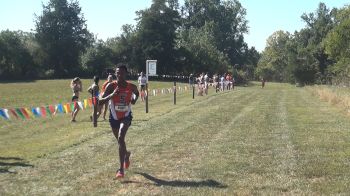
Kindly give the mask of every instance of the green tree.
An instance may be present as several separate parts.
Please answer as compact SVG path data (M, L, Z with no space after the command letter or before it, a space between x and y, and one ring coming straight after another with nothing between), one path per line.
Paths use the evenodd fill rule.
M245 55L248 49L247 45L244 41L244 33L248 33L247 20L245 19L246 11L237 0L221 1L223 0L186 0L183 9L182 7L183 25L186 30L193 28L198 29L211 22L211 29L207 28L214 38L214 44L220 52L222 52L229 58L229 62L231 65L238 64L245 64Z
M30 53L27 49L24 41L26 36L20 31L15 32L7 30L0 33L0 74L1 78L6 79L11 79L30 78L35 77L37 69Z
M177 53L175 45L177 37L176 32L180 24L180 16L177 10L172 9L171 5L175 5L176 1L154 0L150 8L137 12L138 17L137 32L137 43L142 52L137 59L144 60L136 63L140 65L144 65L146 59L158 59L157 73L161 74L176 73L178 70L175 63L177 58L176 55Z
M98 41L88 48L86 52L82 56L82 64L84 71L90 74L91 75L102 75L102 74L105 70L107 68L113 67L114 63L112 61L112 50L108 47L106 45L102 40L98 40Z
M179 44L183 50L186 50L190 55L186 57L191 59L189 63L184 67L187 73L200 72L209 72L214 73L218 72L222 73L228 71L229 60L227 56L222 52L219 51L215 45L215 39L210 31L212 23L207 23L201 28L193 28L182 32L181 41Z
M122 35L107 40L106 44L112 51L112 61L115 65L120 62L124 63L128 65L132 74L140 73L138 72L143 71L145 72L145 57L144 57L140 42L138 42L137 31L135 27L131 25L122 25Z
M262 53L261 59L259 60L256 74L259 76L269 80L272 80L284 82L288 81L290 76L287 70L288 62L287 49L287 45L291 37L290 32L279 31L275 31L267 40L265 49Z
M334 78L336 83L342 83L346 82L350 86L350 27L350 6L346 6L338 11L336 15L336 25L329 33L324 41L326 52L335 63L330 67L330 71L334 74Z
M36 17L36 38L41 48L43 55L43 62L47 69L52 69L54 72L54 76L61 77L74 74L76 72L80 70L80 56L92 42L92 34L87 29L83 15L77 1L73 1L67 2L67 0L50 0L47 5L43 5L42 15Z
M336 8L331 10L323 3L320 3L315 13L303 14L301 17L307 25L305 29L309 31L310 36L307 47L310 52L315 59L315 64L316 62L322 81L327 73L326 74L327 67L332 63L329 60L328 56L325 51L324 45L322 43L323 40L334 26L334 16L336 12Z

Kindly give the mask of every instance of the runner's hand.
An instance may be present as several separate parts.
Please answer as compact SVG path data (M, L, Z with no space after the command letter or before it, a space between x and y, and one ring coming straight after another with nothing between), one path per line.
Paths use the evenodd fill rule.
M119 87L117 86L112 93L112 97L117 94L119 93Z

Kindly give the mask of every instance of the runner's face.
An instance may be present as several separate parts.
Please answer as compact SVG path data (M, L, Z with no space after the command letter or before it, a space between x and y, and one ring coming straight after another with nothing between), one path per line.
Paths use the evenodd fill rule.
M124 69L120 69L118 68L117 67L116 72L117 81L124 81L125 80L125 76L126 74Z

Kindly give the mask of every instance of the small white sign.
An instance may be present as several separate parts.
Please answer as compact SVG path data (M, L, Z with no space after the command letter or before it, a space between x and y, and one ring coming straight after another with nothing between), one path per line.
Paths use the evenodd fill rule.
M156 69L157 64L157 60L147 60L147 68L146 68L148 72L148 75L151 76L157 76Z

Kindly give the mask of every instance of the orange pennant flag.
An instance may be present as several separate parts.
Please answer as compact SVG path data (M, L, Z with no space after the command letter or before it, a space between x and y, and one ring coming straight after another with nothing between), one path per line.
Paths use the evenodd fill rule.
M67 112L67 113L71 113L71 107L70 103L68 103L66 104Z
M20 108L20 110L27 119L31 118L30 117L29 115L24 108Z
M90 98L89 97L88 102L89 107L92 107L92 99Z

